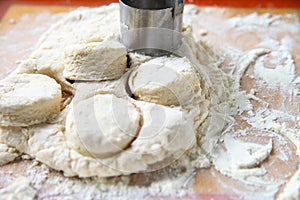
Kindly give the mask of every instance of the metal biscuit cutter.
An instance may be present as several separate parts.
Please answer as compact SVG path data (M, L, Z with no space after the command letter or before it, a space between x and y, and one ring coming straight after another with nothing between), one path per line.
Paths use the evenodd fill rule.
M182 35L181 35L183 11L184 5L184 0L119 0L120 4L121 37L121 41L126 47L130 51L138 52L147 55L156 56L169 55L181 46Z

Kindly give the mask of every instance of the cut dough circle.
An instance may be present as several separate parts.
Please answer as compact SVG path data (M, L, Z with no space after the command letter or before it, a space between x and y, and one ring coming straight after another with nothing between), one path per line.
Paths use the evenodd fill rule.
M175 106L184 105L190 102L194 97L196 93L200 90L200 86L198 77L190 62L186 58L170 57L159 57L144 63L134 70L129 78L129 86L131 91L136 99L139 100L169 106L173 105Z
M66 122L66 135L71 147L84 155L99 158L105 158L110 157L120 152L130 145L130 144L138 134L140 127L140 114L139 112L130 101L119 98L112 94L100 94L73 104L68 114Z
M85 44L80 44L74 45L65 49L64 54L64 66L65 66L63 74L65 78L72 80L87 80L91 81L104 80L111 80L119 78L125 73L127 66L127 52L125 46L116 40L109 40L102 42L93 42Z
M61 86L53 79L47 76L39 74L16 74L0 81L0 126L27 126L42 123L58 115L60 111L60 105L62 97L61 90Z
M147 102L137 101L134 103L140 108L143 118L143 126L142 126L138 136L132 143L131 148L131 152L137 155L141 155L143 160L149 165L162 161L167 158L169 158L167 162L163 165L167 165L175 159L180 156L194 145L196 140L195 135L196 135L193 126L194 121L186 118L186 113L179 107L175 107L173 108L166 106L151 103ZM150 167L155 168L155 165ZM164 163L160 163L161 165Z

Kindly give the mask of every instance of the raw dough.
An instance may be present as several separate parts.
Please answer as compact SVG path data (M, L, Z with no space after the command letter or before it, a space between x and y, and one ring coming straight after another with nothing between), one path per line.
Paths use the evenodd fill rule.
M109 40L102 42L93 42L85 44L79 44L69 47L65 49L64 58L64 66L65 66L63 74L65 78L72 80L90 80L94 81L101 80L110 80L119 78L123 75L126 70L127 66L127 52L125 46L119 42L115 40Z
M149 57L130 53L130 71L122 75L119 80L107 81L105 77L98 83L77 82L73 84L75 93L71 105L67 106L50 124L43 123L26 127L0 127L0 140L56 170L63 171L66 176L90 177L94 176L105 177L124 175L158 169L172 163L178 158L188 168L206 167L210 165L209 159L212 155L222 132L233 121L231 116L248 109L243 103L235 104L237 98L247 101L244 93L239 93L239 83L219 69L219 58L212 49L202 42L197 42L192 35L191 28L187 28L183 33L183 45L179 50L179 54L188 58L165 57L153 59ZM68 54L70 48L76 50L95 44L103 44L107 41L117 40L119 32L118 6L113 5L92 9L79 9L72 12L47 31L41 39L37 50L20 67L16 73L42 73L53 77L61 83L64 91L66 91L66 81L62 74L64 70L64 53ZM153 96L156 87L138 89L146 76L149 82L160 82L155 75L150 76L146 72L155 68L167 74L168 81L164 82L166 87L160 87L158 91L162 94L159 98ZM83 128L93 128L96 124L101 124L100 128L104 128L103 135L93 134L89 136L88 132L77 131ZM140 100L130 99L130 89L137 94L133 96L138 96ZM122 135L122 127L130 135ZM76 120L79 114L88 117ZM99 148L97 140L104 143ZM129 88L125 87L130 76ZM155 67L146 68L149 63ZM165 88L175 90L174 94ZM122 109L115 105L125 105ZM103 141L103 136L111 138ZM76 108L76 104L85 106ZM90 126L80 126L85 123ZM113 121L119 118L123 120ZM88 30L83 32L77 30ZM91 110L98 112L87 112ZM95 114L95 118L90 118Z
M38 74L23 74L19 75L13 75L1 81L0 82L0 126L25 126L42 123L53 118L58 115L60 111L61 97L61 86L53 79L47 76Z
M64 175L68 177L71 176L88 177L97 176L104 177L121 175L121 172L108 167L94 158L85 156L70 148L63 132L64 128L66 113L62 113L56 120L56 123L52 124L43 124L26 127L2 127L0 130L0 140L9 145L15 147L19 151L29 155L39 161L58 171L63 171ZM109 159L107 162L111 162Z
M131 141L137 136L140 126L140 120L141 120L139 111L129 101L118 98L111 94L104 94L102 95L97 95L87 99L74 103L67 117L66 126L66 135L73 147L84 155L100 158L105 158L110 157L120 152L130 145Z
M130 74L130 71L129 71L124 74L123 74L121 78L114 80L93 81L77 81L72 84L73 88L74 94L72 97L73 102L78 102L85 99L92 97L98 94L113 94L118 97L127 99L130 92L127 86L128 78Z
M71 93L72 91L72 86L67 82L63 76L64 64L64 49L79 44L86 44L92 42L102 42L106 40L117 39L119 32L119 10L118 4L112 4L108 6L102 6L98 8L81 8L71 12L56 23L47 31L43 35L38 41L37 48L28 59L21 63L19 67L15 73L34 73L45 74L57 80L62 86L62 90Z
M37 160L59 171L63 171L65 176L94 177L92 176L108 177L147 171L148 170L154 170L168 165L183 154L187 150L195 144L195 138L192 119L184 124L185 114L180 108L173 109L165 106L144 102L139 102L135 101L136 106L142 110L145 117L144 123L136 139L131 143L130 147L123 151L108 158L102 159L83 155L70 146L77 144L73 141L67 140L64 131L67 128L64 126L66 116L69 111L68 107L56 120L55 124L43 124L26 127L2 127L0 130L0 140L9 145L15 147L19 151L30 155ZM152 123L157 119L157 115L163 117L164 121L158 127L158 123ZM153 164L164 160L166 158L172 158L156 166ZM164 117L160 113L165 113Z
M66 176L90 177L94 176L107 177L134 173L157 169L168 165L196 145L205 133L206 139L216 144L218 137L200 129L200 125L209 125L206 121L210 114L211 98L220 103L225 92L222 83L229 80L214 63L218 62L218 57L206 46L202 43L197 43L192 39L187 44L188 54L193 58L194 64L198 66L199 70L195 71L186 58L161 58L153 59L153 63L166 60L169 66L183 76L179 80L187 80L191 86L192 95L184 91L187 96L183 96L185 105L175 106L167 106L154 104L150 102L136 101L128 96L129 91L126 86L130 72L126 73L118 80L89 83L80 81L73 84L75 93L71 105L67 106L50 124L41 124L25 127L0 127L0 134L1 141L32 157L56 170L63 171ZM113 5L92 9L80 9L72 12L47 31L41 39L37 50L18 68L17 73L43 73L55 78L62 84L62 88L66 91L65 79L62 78L63 66L63 55L67 48L72 48L76 45L85 46L92 42L102 43L107 40L114 40L118 38L119 30L118 11L118 6ZM72 122L72 106L96 98L98 102L104 96L108 99L113 96L130 107L133 115L129 114L126 121L124 115L117 112L115 116L124 118L125 127L129 127L132 131L130 136L126 136L124 141L113 141L119 148L112 148L111 144L106 143L104 148L96 148L88 149L91 145L82 145L82 141L74 130L70 129ZM112 121L114 113L102 107L100 102L98 115L100 119L95 124L109 122L106 127L107 133L116 133L110 129L115 126L116 122ZM135 54L130 54L130 69L138 69L140 65L152 59L152 58ZM194 152L193 157L202 156L205 167L209 165L206 155L199 155L201 146ZM87 34L78 31L79 27L88 29ZM210 78L219 84L212 85ZM221 130L225 123L220 123ZM201 84L197 82L201 76ZM209 88L216 92L209 92ZM115 106L107 105L111 109ZM158 118L162 120L156 124ZM88 138L88 142L95 140ZM66 124L66 115L68 115L68 119ZM227 120L223 116L221 120ZM129 121L134 122L133 126ZM109 116L104 116L110 112ZM145 136L149 138L145 141Z
M143 159L148 164L154 164L167 158L172 157L176 159L180 156L186 151L195 145L196 139L195 140L196 134L194 127L194 119L189 117L185 111L179 107L171 108L166 106L145 102L139 101L134 102L140 109L142 113L143 119L143 125L135 141L131 144L132 152L138 155L141 155Z
M149 102L170 106L173 105L177 106L181 105L183 106L192 102L195 97L200 89L200 80L197 75L190 62L186 58L166 57L160 57L144 63L132 72L129 79L129 86L131 91L136 99Z
M270 140L268 144L264 145L257 144L253 143L244 142L240 140L236 139L229 135L225 135L224 140L224 144L226 151L220 146L216 151L214 155L213 162L217 170L226 175L235 179L244 179L249 184L251 184L251 179L246 180L248 177L255 176L261 176L266 173L266 169L260 165L264 160L268 158L272 150L272 140Z

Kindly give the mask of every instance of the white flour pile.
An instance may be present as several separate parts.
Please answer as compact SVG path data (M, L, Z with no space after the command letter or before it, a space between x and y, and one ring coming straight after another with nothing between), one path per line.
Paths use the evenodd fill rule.
M183 46L175 53L183 57L165 57L153 58L132 53L127 53L125 48L119 41L119 11L117 3L97 8L81 8L69 13L49 29L40 39L35 50L9 77L0 81L0 110L2 114L0 122L0 164L5 165L23 154L33 158L32 165L23 172L28 179L21 178L11 185L0 190L0 199L14 198L63 199L137 199L154 197L158 198L166 196L187 198L195 195L192 184L197 169L213 167L222 174L249 186L254 190L233 192L243 199L273 199L285 181L282 177L276 179L268 177L269 166L265 163L278 159L287 162L290 156L300 156L299 79L296 74L296 65L292 54L300 49L291 45L295 42L291 37L285 36L278 40L271 37L259 38L259 42L248 51L244 52L228 42L220 50L225 56L220 55L204 43L219 42L209 40L212 31L204 23L202 28L195 27L197 18L208 16L214 9L199 12L196 6L186 6L185 10ZM217 17L209 18L216 24L223 22L222 34L228 33L234 29L245 31L256 31L262 28L275 30L274 26L289 26L291 33L299 33L299 22L293 26L292 15L290 24L285 22L281 16L251 14L243 17L237 17L222 21ZM281 106L291 103L285 111L279 107L270 107L268 99L254 90L244 91L240 89L244 76L257 82L257 86L266 88L270 94L276 89L286 98ZM281 199L299 199L299 169L280 195ZM287 145L287 137L298 150L286 153L287 147L277 151L276 156L272 155L272 151ZM265 138L261 140L244 140L245 136ZM247 124L246 128L239 127L237 121ZM41 86L52 92L44 95ZM72 80L72 84L66 80Z

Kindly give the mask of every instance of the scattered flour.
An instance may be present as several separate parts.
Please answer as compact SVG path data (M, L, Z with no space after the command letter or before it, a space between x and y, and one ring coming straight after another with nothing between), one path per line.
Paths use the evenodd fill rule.
M35 198L36 194L36 190L31 187L30 184L29 180L25 177L18 177L14 183L5 188L0 190L0 199L3 200L32 200Z
M293 83L296 77L296 68L291 50L290 49L290 45L286 43L283 37L282 41L278 42L273 40L267 40L261 43L260 46L265 46L270 48L271 52L259 57L256 61L254 65L255 75L260 78L265 82L267 87L276 88L281 87L286 89L288 87ZM271 49L269 44L273 44L272 45Z
M271 16L272 15L268 13L261 15L260 15L257 13L253 13L251 14L246 16L242 16L231 18L228 22L231 26L231 27L249 30L250 29L256 29L263 27L267 27L271 25L277 21L277 20L281 20L283 18L279 15Z
M296 200L300 198L300 183L299 185L300 179L300 171L298 168L298 170L293 176L287 184L283 192L279 195L278 200Z
M217 44L227 57L229 64L221 66L231 74L242 81L247 77L251 78L254 83L259 89L251 89L247 97L257 103L264 107L258 109L251 104L252 108L243 114L241 117L243 121L247 122L250 128L241 130L228 130L229 134L246 136L253 131L257 131L256 137L268 136L276 138L283 148L286 144L286 137L294 144L297 149L296 153L299 157L299 115L300 111L299 102L299 78L296 71L298 63L294 61L299 59L299 49L298 45L300 32L299 20L296 14L282 15L278 15L266 14L260 15L256 13L231 18L227 20L223 20L218 17L207 18L199 11L201 17L196 18L199 22L199 28L208 30L207 37L197 32L197 36L202 38L210 43ZM266 198L272 200L282 181L278 180L276 184L271 187ZM281 159L290 162L285 153L281 152ZM275 107L273 99L278 94L278 104ZM239 45L243 45L242 42L247 46L246 50L241 50ZM209 36L217 33L217 37L211 37L216 40L213 42ZM223 154L229 156L229 152L222 148ZM262 95L263 99L257 97L257 92ZM223 34L218 34L214 27L218 29ZM210 9L210 12L216 12L215 9ZM264 89L268 89L266 94ZM253 40L248 39L252 36ZM187 21L191 24L194 22ZM213 28L210 24L214 24ZM238 83L237 87L241 87ZM267 130L262 133L259 132ZM250 195L254 198L252 193ZM263 198L261 196L256 198ZM222 169L217 170L222 171Z
M288 128L286 124L286 122L279 122L281 121L294 120L292 119L298 120L300 119L295 119L295 116L290 115L285 112L276 110L271 110L264 108L263 109L259 109L256 113L256 115L252 117L246 118L245 119L251 126L259 130L268 130L276 132L281 134L287 137L290 141L294 143L294 144L297 148L296 154L300 157L300 129L295 127L296 128Z
M16 24L12 24L11 30L5 33L0 32L0 44L10 44L5 47L0 49L0 54L2 66L0 70L0 78L2 79L12 72L12 71L16 69L18 63L23 59L29 56L36 46L31 42L45 32L52 25L64 15L64 13L57 14L45 13L40 13L36 14L26 14L21 17ZM41 26L36 26L36 24L44 24ZM25 31L28 34L24 34ZM9 57L6 55L10 55ZM23 25L26 24L26 26Z

